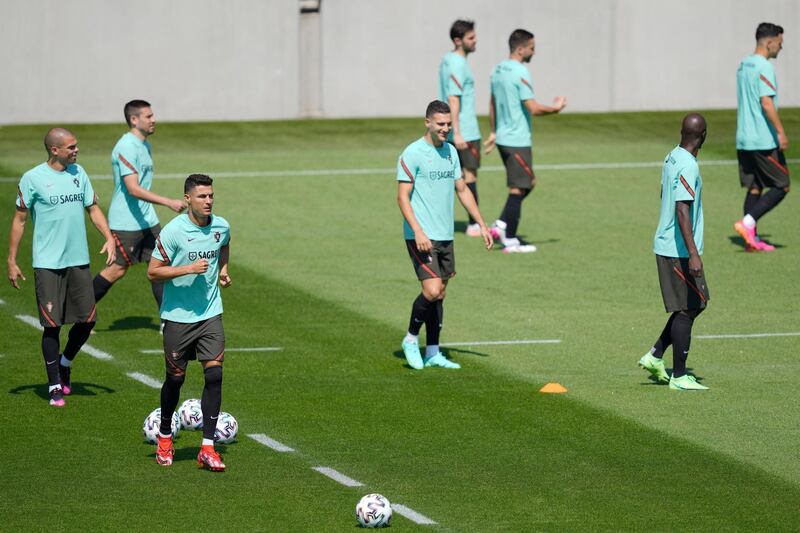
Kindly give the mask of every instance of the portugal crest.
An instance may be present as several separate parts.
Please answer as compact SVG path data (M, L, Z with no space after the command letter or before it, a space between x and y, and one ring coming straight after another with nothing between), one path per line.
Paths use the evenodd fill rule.
M80 187L80 183L78 179L77 178L73 178L73 181L74 185L78 188Z
M215 240L217 243L220 242L221 236L220 231L219 233L218 231L214 233L214 236Z

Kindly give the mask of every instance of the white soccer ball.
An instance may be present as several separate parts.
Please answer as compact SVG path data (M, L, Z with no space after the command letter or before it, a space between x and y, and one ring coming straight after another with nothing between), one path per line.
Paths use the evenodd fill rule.
M357 520L361 527L368 528L375 528L388 527L391 521L392 515L391 505L388 499L382 495L374 493L366 495L360 500L356 506L355 512Z
M151 443L157 443L157 436L160 430L161 412L160 407L154 410L145 418L143 426L143 433L146 440ZM177 412L173 412L171 426L171 430L173 438L177 435L180 429L180 422Z
M199 399L188 399L183 402L177 412L180 419L181 428L185 430L197 430L203 428L203 416L201 407L201 403Z
M214 438L215 443L229 444L234 441L238 432L238 423L232 415L226 412L220 411L218 418Z

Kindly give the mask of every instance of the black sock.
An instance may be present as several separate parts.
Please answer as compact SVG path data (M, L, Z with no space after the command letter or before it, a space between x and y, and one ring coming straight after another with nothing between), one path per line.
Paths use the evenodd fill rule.
M745 215L750 214L752 210L757 203L761 197L761 191L755 194L748 190L745 198L743 210Z
M98 273L93 280L93 287L95 302L99 302L106 294L113 284Z
M676 378L686 374L686 362L690 348L693 319L684 313L675 313L672 325L671 332L673 347L673 371L672 376Z
M780 188L773 188L764 194L763 194L756 204L752 208L749 213L755 220L759 220L762 216L771 210L781 202L786 195L786 192Z
M474 197L476 205L478 204L477 182L470 183L466 183L466 185L472 193ZM476 220L468 213L469 224L475 224Z
M163 282L151 282L151 289L154 297L157 303L159 310L161 306L163 298L163 289L164 285Z
M672 343L671 329L674 318L677 313L672 313L669 318L660 336L654 344L654 350L653 357L662 358L665 351Z
M59 342L60 327L45 327L43 333L41 346L47 374L48 383L51 386L60 384L58 363L59 357Z
M172 416L177 406L180 395L180 390L186 376L167 375L161 390L161 410L160 433L163 435L171 435L171 430Z
M422 293L415 299L415 300L412 306L411 316L408 331L413 335L418 335L421 327L425 323L430 308L433 306L434 302L426 299Z
M430 308L426 320L426 346L439 345L440 334L443 321L443 300L438 300Z
M221 406L222 369L221 365L207 366L204 371L205 384L201 399L201 407L203 415L203 439L213 439Z
M521 210L522 196L513 194L509 194L505 205L500 217L500 220L504 221L507 225L505 233L507 238L515 238L521 214Z
M77 353L89 337L91 331L95 324L95 322L90 322L88 323L77 323L73 325L69 331L67 343L63 352L64 357L68 360L73 361Z

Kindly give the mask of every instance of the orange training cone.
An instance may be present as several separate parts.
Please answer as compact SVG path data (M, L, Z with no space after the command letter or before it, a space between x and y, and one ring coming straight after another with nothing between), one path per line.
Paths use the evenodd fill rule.
M539 392L542 393L551 393L553 394L566 393L567 389L559 383L548 383L542 387Z

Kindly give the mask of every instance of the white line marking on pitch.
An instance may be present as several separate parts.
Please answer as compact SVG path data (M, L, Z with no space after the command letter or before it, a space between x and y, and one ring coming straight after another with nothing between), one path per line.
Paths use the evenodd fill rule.
M339 472L334 469L327 467L313 467L313 471L314 470L324 475L345 486L350 487L360 487L364 486L364 484L345 475Z
M5 301L1 299L0 300L0 305L4 305L5 303Z
M497 341L486 341L466 342L444 343L440 345L446 347L451 346L469 346L492 345L511 345L534 344L555 344L563 342L559 339L541 339L537 340L519 340Z
M800 336L800 332L789 332L785 333L764 333L742 334L732 334L710 335L697 335L693 338L704 339L730 339L753 338L783 337L791 337Z
M280 351L284 348L280 347L251 347L249 348L226 348L225 351L226 353L231 352L271 352ZM152 354L163 353L163 349L141 349L140 353L148 354Z
M82 351L95 358L101 360L112 360L113 358L111 355L101 350L95 348L85 343L81 348ZM29 315L16 315L16 318L25 323L34 327L40 331L44 329L37 318Z
M417 512L412 509L401 504L393 503L391 506L393 511L418 524L425 525L435 525L437 522Z
M295 451L294 449L278 441L271 438L264 434L247 434L248 437L263 445L268 447L278 452L286 453Z
M148 375L137 372L128 372L126 375L131 378L152 388L159 389L162 387L162 383L158 380Z

